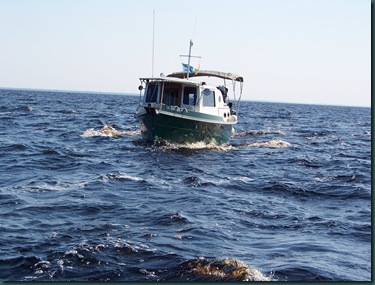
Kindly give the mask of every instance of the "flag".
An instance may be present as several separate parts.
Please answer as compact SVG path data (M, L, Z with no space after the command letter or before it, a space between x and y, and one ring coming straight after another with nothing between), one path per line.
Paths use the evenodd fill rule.
M184 63L182 63L183 68L183 72L186 72L187 74L188 70L188 65ZM190 65L189 68L189 74L193 74L195 72L195 68L194 70L193 66Z
M199 63L198 68L194 68L194 72L196 76L199 72L200 70L200 65Z

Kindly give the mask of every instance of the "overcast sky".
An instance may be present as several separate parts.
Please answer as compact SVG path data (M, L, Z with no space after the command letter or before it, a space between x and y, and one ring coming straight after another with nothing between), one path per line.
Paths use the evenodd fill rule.
M0 87L49 89L130 93L138 93L139 77L152 76L153 11L155 10L155 50L154 75L165 74L181 70L180 54L188 54L189 39L194 40L193 54L201 56L201 60L193 59L193 65L200 65L201 69L235 72L244 77L244 100L363 106L371 106L371 0L196 0L183 1L175 0L0 0Z

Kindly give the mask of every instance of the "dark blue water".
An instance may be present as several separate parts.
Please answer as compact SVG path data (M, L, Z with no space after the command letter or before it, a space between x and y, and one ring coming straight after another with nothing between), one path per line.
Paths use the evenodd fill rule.
M136 121L133 116L138 103L138 97L100 94L0 90L0 280L7 281L35 280L70 281L106 280L119 281L172 280L176 281L247 280L310 281L314 280L371 281L371 108L365 108L242 102L235 136L229 145L180 145L158 142L153 145L142 142Z

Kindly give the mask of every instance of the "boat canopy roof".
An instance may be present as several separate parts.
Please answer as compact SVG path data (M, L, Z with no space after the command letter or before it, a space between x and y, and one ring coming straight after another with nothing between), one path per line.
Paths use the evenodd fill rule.
M181 78L161 77L146 77L142 78L138 78L142 81L151 82L167 82L182 83L196 85L200 84L198 82L190 81L187 80L182 78L180 79Z
M193 74L189 74L189 77L207 76L211 76L220 78L234 80L234 81L243 82L243 77L237 74L233 73L229 73L217 71L201 70L196 74L194 72ZM175 72L168 75L167 76L167 77L186 78L187 73L185 72Z

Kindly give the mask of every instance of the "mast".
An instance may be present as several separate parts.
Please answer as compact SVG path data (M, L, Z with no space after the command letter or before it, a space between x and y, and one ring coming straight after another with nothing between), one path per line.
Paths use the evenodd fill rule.
M190 67L191 51L191 49L193 45L193 41L190 39L189 53L188 58L187 74L187 79L189 79Z
M153 10L153 32L152 47L152 78L154 75L154 46L155 30L155 10Z

